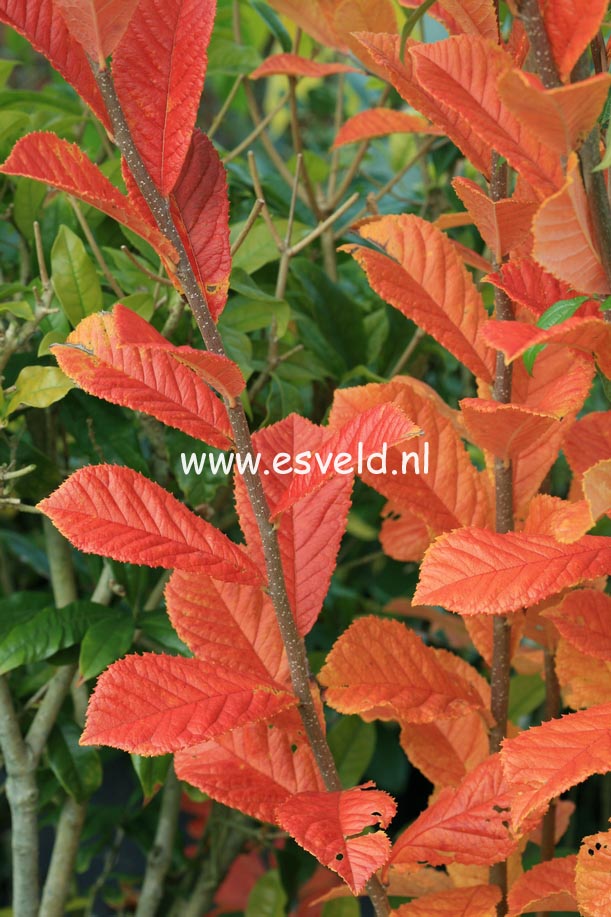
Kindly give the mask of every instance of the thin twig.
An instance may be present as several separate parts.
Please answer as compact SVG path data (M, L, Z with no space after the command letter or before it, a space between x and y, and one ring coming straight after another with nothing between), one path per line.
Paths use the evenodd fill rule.
M291 247L293 229L294 225L296 205L301 174L304 168L303 156L300 152L297 157L294 182L291 197L287 227L283 244L282 254L280 260L275 294L277 299L283 299L286 291L286 286L290 261L293 255ZM270 347L273 340L277 343L274 333L270 342Z
M216 133L232 103L244 79L244 74L240 74L236 79L220 109L216 116L214 118L207 132L208 139L212 139Z
M121 245L121 250L135 267L145 276L149 279L163 286L174 288L172 281L151 271L143 264L136 257L129 249L126 245Z
M388 374L390 378L391 378L400 373L411 357L425 333L422 329L418 327L415 332L404 351L390 370Z
M119 299L123 298L124 294L109 268L86 220L78 202L72 195L67 196L83 232L89 244L95 258L103 274L112 290Z
M45 260L41 233L38 221L34 221L33 228L37 258L40 276L43 288L43 294L51 290L51 285Z
M303 182L310 208L317 219L321 219L321 213L315 190L309 174L305 160L303 158L303 141L298 113L296 89L297 81L295 76L289 76L289 105L291 129L294 153L297 158L302 157L302 161L301 172L303 176Z
M271 143L265 132L268 125L279 113L284 107L288 98L288 92L280 100L265 116L261 116L257 108L253 108L257 116L252 118L256 126L239 145L223 157L223 164L227 165L240 155L246 150L260 137L267 151L266 141ZM245 83L247 98L252 94L252 87ZM283 172L289 172L283 162L282 164Z
M267 205L256 163L256 160L253 152L249 150L248 157L248 165L252 180L257 200L263 201L261 212L272 237L279 252L283 252L284 243L274 224L271 214Z
M237 238L231 247L231 255L232 259L245 241L254 225L261 211L265 206L265 199L257 198L243 228L240 232Z
M181 786L171 765L168 772L162 794L161 807L153 846L148 855L144 880L136 911L136 917L154 917L162 900L165 880L170 867L177 830L181 796Z
M291 250L291 255L295 256L303 250L319 237L327 229L335 224L354 204L358 199L360 195L356 191L352 196L345 201L336 211L311 231L311 232L298 242L292 245Z

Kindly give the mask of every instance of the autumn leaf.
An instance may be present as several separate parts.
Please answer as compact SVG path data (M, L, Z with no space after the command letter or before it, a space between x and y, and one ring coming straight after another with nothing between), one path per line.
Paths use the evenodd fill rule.
M62 370L85 391L111 402L144 412L171 426L221 449L230 449L233 445L231 427L225 406L198 375L176 357L172 348L123 343L115 325L115 313L95 313L82 321L68 337L65 344L54 346L53 352Z
M375 244L381 251L354 245L344 246L342 250L348 251L366 271L371 286L379 295L430 334L476 375L489 382L492 378L493 353L478 340L479 331L487 317L481 298L462 261L441 231L416 215L383 216L360 227L358 232L364 241Z
M56 6L74 40L81 44L88 57L95 61L101 70L106 68L106 57L112 54L127 28L138 3L138 0L54 0Z
M609 772L611 756L611 704L608 703L570 714L529 729L514 738L505 740L501 753L502 763L511 798L511 819L514 827L518 827L532 814L543 814L550 800L594 774Z
M479 35L494 41L498 41L498 25L493 0L438 0L429 11L431 15L443 22L450 33L463 33ZM399 0L402 6L415 8L420 5L418 0Z
M62 139L51 133L33 132L18 141L8 158L0 168L0 172L9 175L24 176L60 189L76 197L103 212L149 242L169 262L177 258L175 250L162 234L131 205L129 199L114 186L101 171L77 146Z
M509 462L547 438L560 421L555 417L517 404L504 404L480 398L478 399L462 399L460 405L467 429L472 441L495 456Z
M611 511L611 459L605 459L585 471L582 480L582 484L587 502L594 520L598 519Z
M497 905L501 899L501 892L497 885L476 885L471 887L458 888L429 895L421 898L417 901L399 906L393 913L398 917L496 917L497 911Z
M575 710L593 706L598 704L611 702L611 663L582 652L569 642L561 638L558 642L555 657L555 667L565 706Z
M474 181L464 178L455 178L452 183L455 191L467 209L483 239L494 254L497 261L501 261L503 256L519 245L529 236L533 217L538 208L538 203L530 201L524 201L508 198L493 202Z
M0 0L0 20L21 34L30 42L34 49L47 58L51 64L78 93L107 128L111 125L92 71L82 46L69 32L62 15L58 15L54 7L54 0Z
M522 361L513 363L512 380L512 403L561 418L581 411L590 391L595 371L595 367L589 354L579 354L562 345L551 344L538 354L532 371L528 371ZM570 436L570 429L566 435Z
M501 266L497 272L487 275L483 280L504 291L512 301L526 308L538 319L556 302L573 298L578 294L571 286L555 277L529 256L515 259L511 259Z
M546 617L550 618L561 635L580 651L592 657L611 662L611 596L596 589L580 589L568 593L559 605L543 613Z
M528 513L521 529L526 534L540 534L553 536L558 542L571 543L584 536L593 525L594 521L586 500L573 502L546 494L538 494L531 501L528 508Z
M502 614L535 604L563 589L611 571L611 538L600 536L586 536L570 544L559 543L552 537L514 533L500 534L479 528L464 528L439 537L429 549L423 562L414 601L423 604L438 604L462 614Z
M169 493L137 472L119 466L99 465L85 467L75 472L55 491L39 504L39 508L74 545L86 553L96 553L123 562L207 573L219 579L233 582L256 583L260 582L260 573L244 551L213 526L194 514Z
M231 257L229 237L229 205L226 172L212 143L201 131L196 130L193 134L184 165L170 199L171 212L199 284L206 297L213 319L218 319L227 300L231 267Z
M549 39L553 56L562 79L567 79L582 53L597 33L607 10L607 0L591 0L585 8L579 0L542 0L541 9L546 32Z
M270 598L260 587L240 583L222 582L204 574L175 570L166 586L165 595L168 614L172 625L180 637L198 658L212 665L218 665L241 672L247 671L284 684L290 683L284 647Z
M284 511L277 522L277 535L289 600L300 633L304 635L310 631L316 620L327 592L347 520L353 476L338 475ZM261 478L272 516L289 490L291 476L274 473L274 458L283 453L293 462L297 455L318 451L323 457L326 453L325 441L329 434L306 419L294 414L253 434L253 445L259 455ZM236 475L234 480L236 501L241 527L245 535L250 555L262 570L266 567L257 524L242 476Z
M469 773L457 787L443 789L429 806L405 831L394 844L390 863L394 865L418 863L424 861L434 866L455 863L488 865L505 860L517 845L508 830L509 798L499 756L494 754Z
M574 476L582 478L585 472L600 461L608 459L611 454L611 411L596 411L588 414L577 421L568 433L563 449L569 465Z
M161 654L148 653L142 656L132 655L116 662L101 675L89 703L85 730L81 738L82 745L107 745L142 755L157 755L179 750L248 723L271 718L281 710L297 703L297 699L283 687L267 679L259 680L250 673L241 673L207 664L199 660Z
M396 35L398 30L396 12L391 0L376 0L375 6L371 4L370 0L335 0L333 12L333 26L336 32L354 55L363 62L368 69L382 77L375 57L371 55L354 34L360 32L369 32Z
M202 93L207 64L207 49L214 21L216 0L140 0L137 11L113 57L112 72L117 94L136 146L153 181L162 195L167 197L176 184L188 153Z
M525 912L574 911L576 906L575 870L578 856L566 856L556 858L537 864L524 873L514 882L509 891L507 900L508 906L508 917L518 917Z
M497 45L474 35L461 35L431 44L413 46L409 51L419 85L431 96L460 114L461 118L468 121L473 132L499 153L542 195L553 193L562 185L563 176L559 157L548 149L537 139L537 135L528 131L502 101L497 86L498 80L513 66L510 56Z
M422 118L405 112L382 108L374 108L360 112L346 120L338 132L333 144L333 148L338 148L344 145L363 141L396 133L408 133L439 134L438 130Z
M303 847L315 856L321 863L340 875L356 896L360 893L371 876L387 862L390 852L390 842L385 832L377 830L372 833L362 834L363 829L378 824L385 828L395 815L396 805L388 794L373 788L374 784L370 782L362 786L338 792L305 792L291 797L277 808L278 823Z
M275 824L277 807L290 797L306 791L323 792L325 787L298 713L290 708L268 723L258 723L238 728L214 740L194 745L176 753L174 761L177 776L223 804L235 808L262 821Z
M391 502L387 503L382 512L383 521L379 537L384 553L396 560L419 563L430 544L436 535L421 518L399 504Z
M560 189L545 200L537 214L533 224L534 242L534 257L544 268L560 280L572 285L584 293L609 293L609 284L597 248L586 193L581 179L577 155L573 153L569 158L565 182Z
M509 70L499 81L499 94L504 103L523 124L537 135L543 143L562 156L567 156L580 145L595 124L606 100L611 83L611 74L600 74L585 80L559 88L546 90L534 83L532 77L517 70Z
M337 0L310 0L306 5L300 0L270 0L270 6L291 19L318 42L324 46L333 47L338 50L346 52L348 48L345 42L345 36L340 36L333 23L333 14Z
M413 631L400 622L368 616L356 620L336 641L318 677L325 690L325 699L330 706L342 713L359 715L367 721L378 719L417 723L433 722L439 716L453 717L484 707L480 693L446 661L446 654L426 645Z
M611 832L607 831L584 837L578 854L575 875L575 883L577 904L582 917L599 917L611 908Z
M249 79L254 80L277 75L284 75L297 78L302 77L319 78L344 73L360 73L359 69L346 64L338 63L326 63L314 60L290 53L283 53L270 56L250 74Z

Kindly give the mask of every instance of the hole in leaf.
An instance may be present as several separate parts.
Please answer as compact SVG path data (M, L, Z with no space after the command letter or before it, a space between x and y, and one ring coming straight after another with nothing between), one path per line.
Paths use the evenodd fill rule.
M343 860L343 854L339 853L336 856L336 860L339 861Z
M588 850L588 854L591 856L595 855L594 854L594 850L590 848Z
M291 752L294 754L297 750L298 746L296 744L292 744L291 747Z

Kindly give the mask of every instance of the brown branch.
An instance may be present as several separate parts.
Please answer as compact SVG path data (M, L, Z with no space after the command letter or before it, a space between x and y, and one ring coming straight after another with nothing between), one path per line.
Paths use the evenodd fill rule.
M264 554L269 593L287 655L293 690L299 701L298 707L307 737L327 789L331 791L342 790L335 763L325 736L311 691L313 686L304 642L297 628L288 597L276 531L270 520L270 512L260 476L249 471L244 474L244 481L255 518ZM157 190L137 150L116 94L109 69L101 71L92 63L97 83L109 114L116 143L123 156L161 231L176 249L178 260L176 271L207 348L211 352L226 356L223 343L170 212L168 201ZM254 451L247 419L240 401L233 405L226 403L237 453L244 457L250 454L254 463ZM373 878L368 885L368 893L374 897L377 917L386 917L390 910L387 899L379 880Z

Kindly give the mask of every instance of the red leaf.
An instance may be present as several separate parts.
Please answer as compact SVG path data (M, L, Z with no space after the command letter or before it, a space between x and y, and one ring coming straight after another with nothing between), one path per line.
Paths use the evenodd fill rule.
M502 265L498 272L487 276L482 279L507 293L510 299L529 310L537 319L551 306L560 300L573 298L578 293L567 284L559 280L530 258L513 259Z
M523 124L540 138L542 142L562 156L566 156L580 145L595 124L606 100L611 83L611 75L601 74L574 84L554 89L546 90L534 84L532 77L517 70L510 70L499 80L499 93L504 103Z
M100 677L89 703L86 727L81 739L83 745L107 745L142 755L156 755L176 751L245 724L271 718L281 710L296 703L296 698L282 687L266 679L258 681L252 673L245 674L211 666L195 659L149 653L142 656L132 655L114 663Z
M50 133L38 132L30 134L18 141L8 158L0 168L4 174L24 176L51 185L77 197L108 215L148 241L167 260L176 260L176 252L163 235L132 206L128 198L116 189L101 171L78 147Z
M535 241L534 256L543 267L559 279L586 293L609 293L609 286L595 242L590 212L585 190L579 172L579 162L576 154L571 154L568 161L566 181L558 191L545 200L535 218L533 228Z
M607 703L549 721L538 727L532 727L514 738L504 740L501 758L511 797L511 817L513 825L518 826L533 813L540 815L546 810L548 802L593 774L610 771L611 751L611 704Z
M404 112L381 108L372 108L358 113L347 120L340 129L333 144L333 148L395 133L408 133L439 134L438 130L424 119Z
M347 883L354 895L358 895L363 889L370 877L385 864L390 854L390 842L383 830L363 835L359 833L369 826L379 824L385 828L396 813L396 805L389 795L373 788L374 784L370 782L362 786L339 792L322 793L306 792L291 797L277 809L278 822L299 844L311 853L325 866L338 873Z
M597 520L602 516L611 512L611 459L600 461L584 473L582 483L585 495L593 520Z
M477 885L470 887L458 888L425 896L417 901L402 905L395 911L396 917L497 917L497 905L501 899L501 891L497 886L489 885Z
M175 570L164 591L169 619L180 637L198 658L212 665L219 665L235 671L247 671L258 677L270 678L284 684L290 683L284 647L270 598L260 587L216 580L204 575Z
M82 468L75 472L50 496L40 503L39 507L74 545L86 553L95 553L124 562L206 573L220 579L234 582L257 583L261 579L258 570L243 550L213 526L191 512L173 496L135 471L120 466L100 465Z
M376 719L418 723L432 722L439 716L454 717L483 707L482 697L475 687L446 662L446 653L429 647L411 630L400 622L368 616L356 620L336 641L318 677L325 690L325 699L330 706L345 714L358 714L367 721Z
M187 156L203 88L207 62L207 48L214 21L216 0L140 0L138 10L113 58L112 71L118 96L136 145L153 181L163 196L167 197L176 184Z
M571 502L560 498L545 494L537 494L530 503L522 531L528 534L543 535L551 535L558 541L565 543L571 543L584 536L593 525L594 521L586 501Z
M603 703L611 702L611 662L606 662L583 653L561 637L558 642L555 655L555 665L558 681L561 687L564 706L576 710L590 707Z
M106 59L114 50L128 26L139 0L54 0L55 6L64 20L71 35L82 46L88 57L102 69L106 67Z
M483 239L495 255L496 261L501 261L504 255L522 243L529 235L533 218L538 206L535 202L507 199L492 201L473 181L463 178L455 178L452 183L457 194L469 212Z
M282 513L277 526L277 534L290 604L300 633L304 635L310 631L317 618L329 586L349 510L353 476L338 476ZM293 460L296 455L319 450L323 458L326 450L321 446L329 435L327 431L296 415L291 416L254 434L253 445L261 457L260 474L272 516L290 487L291 476L275 473L273 464L275 456L285 453ZM257 525L242 477L235 476L236 500L241 526L246 538L250 554L261 570L265 569L265 562Z
M431 44L413 46L409 51L420 86L433 97L460 114L480 139L496 150L539 192L550 194L562 185L563 176L559 157L543 146L534 133L530 133L504 104L499 94L497 82L512 66L512 60L508 54L488 41L473 35L461 35Z
M518 844L508 832L508 805L509 799L499 756L494 754L467 775L457 788L444 788L432 804L413 822L394 844L391 860L392 865L411 864L425 861L434 866L453 863L488 865L505 860Z
M603 372L611 375L611 325L601 318L589 317L573 317L547 330L520 322L490 321L482 329L482 338L490 345L503 352L508 362L512 362L531 347L551 343L563 345L588 354L594 353Z
M272 511L272 518L281 514L306 496L314 494L324 484L339 475L352 477L356 472L361 473L369 456L401 443L421 433L420 429L395 405L383 404L369 410L365 410L337 431L329 431L316 450L319 460L314 456L311 461L311 471L307 474L295 475L289 486Z
M608 458L611 454L611 412L607 411L591 412L576 422L571 429L563 448L566 457L574 476L581 477L587 469L591 467L601 460Z
M577 858L575 881L577 903L581 917L603 917L611 907L611 832L605 831L583 838Z
M309 0L305 5L302 0L270 0L270 5L282 14L287 16L323 46L329 46L345 52L348 48L345 42L345 37L338 33L333 22L333 14L336 4L336 0Z
M602 660L611 661L611 596L594 589L581 589L568 593L560 605L542 613L551 619L561 635L583 653Z
M490 159L489 148L471 128L469 121L451 108L430 95L419 82L414 74L412 57L406 53L404 63L400 58L400 37L396 35L379 34L368 32L360 32L354 34L382 70L383 74L399 93L402 98L431 121L459 147L477 170L488 177L490 168ZM408 48L415 44L408 40Z
M555 61L562 78L567 79L582 53L597 33L607 10L607 0L592 0L585 6L578 0L543 0L541 7L544 22Z
M611 572L611 537L587 536L570 544L562 544L547 536L526 535L522 533L499 534L478 528L467 528L440 536L428 551L422 564L419 584L414 597L415 603L440 605L462 614L503 614L533 605L584 580Z
M270 56L250 74L250 79L255 80L275 75L285 75L295 77L303 77L318 78L343 73L360 73L359 69L345 64L337 63L325 63L302 57L296 54L288 53L283 53Z
M562 345L551 345L538 354L531 375L521 361L513 364L512 381L512 401L516 404L559 417L578 413L582 408L591 388L595 367L590 356L580 355Z
M199 284L205 295L214 319L218 319L226 303L231 269L231 258L229 238L229 206L226 175L225 170L213 145L204 134L196 129L181 174L171 196L171 211Z
M70 34L61 15L57 15L53 0L0 0L0 20L14 29L26 38L38 52L45 56L53 66L87 103L103 124L108 127L109 120L89 63L81 45Z
M419 563L435 535L424 521L408 509L403 509L400 505L389 502L383 509L383 522L379 537L384 553L396 560Z
M439 0L430 10L429 14L441 20L451 33L460 32L470 34L480 35L493 41L498 41L498 25L493 0ZM419 6L419 0L398 0L402 5L409 8L415 8Z
M459 403L469 435L475 443L495 456L504 460L512 460L548 437L554 428L560 424L556 417L515 404L504 404L479 398L480 399L464 399Z
M508 896L508 917L516 917L526 912L572 911L576 909L575 869L578 856L566 856L539 863L517 878L511 887Z
M54 347L53 352L62 370L89 393L114 403L147 413L164 423L221 449L231 448L233 444L230 422L225 406L198 375L176 358L172 348L133 344L123 344L115 326L114 313L96 313L84 319L69 336L65 344Z
M379 295L434 337L476 375L489 382L492 378L493 353L478 341L479 330L488 317L481 299L471 278L451 244L439 229L413 215L380 217L358 228L363 239L378 246L384 253L356 245L344 246L342 250L350 252L366 271L370 284Z
M175 757L175 767L178 778L190 783L220 802L266 822L276 823L276 809L291 796L306 791L322 792L325 788L299 716L296 711L288 710L271 723L259 723L236 729L212 741L193 746L177 753Z
M384 76L379 70L375 57L370 56L367 50L354 34L360 31L396 35L398 30L396 11L391 0L377 0L373 6L369 0L335 0L333 15L333 24L336 31L352 53L364 63L366 67L375 73Z

